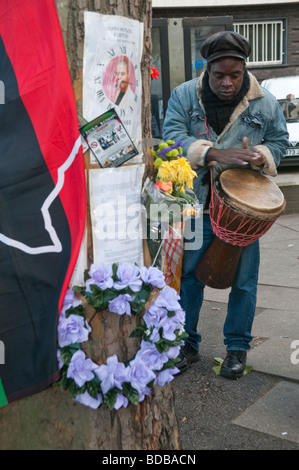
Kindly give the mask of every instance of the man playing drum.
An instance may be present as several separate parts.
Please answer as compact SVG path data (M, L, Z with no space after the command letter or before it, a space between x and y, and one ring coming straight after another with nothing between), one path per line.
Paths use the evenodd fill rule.
M194 181L194 191L204 208L203 221L203 234L194 234L204 239L201 248L193 250L189 248L184 250L180 294L182 307L186 313L185 329L189 336L181 350L180 361L177 366L183 373L191 363L198 361L201 336L196 330L203 299L204 285L196 275L196 269L200 260L215 236L211 226L210 216L207 210L211 194L210 171L212 167L214 176L229 168L251 169L273 176L277 174L277 166L285 155L288 144L288 135L284 116L276 99L266 90L261 88L256 79L245 67L245 60L250 55L251 46L245 37L230 31L215 33L202 44L201 54L208 62L207 70L198 77L175 88L170 97L164 123L163 140L183 141L185 155L198 176ZM251 329L255 312L259 264L259 240L243 248L238 265L235 279L230 292L226 318L223 330L227 354L221 367L221 375L230 378L237 378L242 375L246 364L246 356L252 340Z

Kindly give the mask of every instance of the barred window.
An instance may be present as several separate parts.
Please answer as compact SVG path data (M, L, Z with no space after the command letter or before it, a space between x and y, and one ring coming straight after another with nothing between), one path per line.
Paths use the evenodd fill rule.
M251 53L247 61L247 66L268 65L281 65L285 63L286 56L285 53L285 27L284 20L277 20L273 21L268 21L238 22L234 23L234 31L241 34L247 38L251 43L252 48Z

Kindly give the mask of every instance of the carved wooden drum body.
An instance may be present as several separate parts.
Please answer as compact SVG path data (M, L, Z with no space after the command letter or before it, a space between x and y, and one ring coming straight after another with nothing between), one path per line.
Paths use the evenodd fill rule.
M213 230L216 236L199 263L196 273L199 279L208 286L221 289L230 287L233 283L242 248L252 243L264 235L283 212L286 204L284 195L276 184L266 177L252 170L236 169L229 169L220 174L219 178L213 183L211 188L210 217Z

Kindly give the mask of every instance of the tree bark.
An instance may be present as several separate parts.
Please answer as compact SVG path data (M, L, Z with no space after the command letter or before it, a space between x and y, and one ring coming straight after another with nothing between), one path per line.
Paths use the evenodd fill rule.
M55 385L38 394L10 404L0 410L0 450L81 450L175 450L180 448L172 387L169 383L163 387L155 386L151 394L136 406L132 404L117 411L110 411L103 406L95 410L86 407L72 400L68 392L63 392ZM144 139L151 136L150 70L151 58L151 0L55 0L63 34L69 68L78 112L82 113L82 75L84 32L84 10L96 11L102 14L118 15L136 19L144 23L144 44L141 68L142 74L143 93L142 122ZM134 319L121 320L117 315L102 312L92 316L92 337L85 350L100 364L114 352L120 355L119 361L127 359L137 352L140 343L128 339L129 333L134 327ZM89 245L91 247L90 221L88 217ZM86 168L90 168L88 154L85 158ZM91 249L89 255L92 262Z

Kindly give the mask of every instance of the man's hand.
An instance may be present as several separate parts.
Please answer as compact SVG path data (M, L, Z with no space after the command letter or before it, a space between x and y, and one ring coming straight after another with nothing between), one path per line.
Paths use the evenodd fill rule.
M266 161L266 159L262 153L257 150L252 148L248 148L248 138L244 136L243 141L243 148L241 149L237 148L221 149L210 148L206 155L206 162L212 161L216 161L222 164L236 164L246 166L244 165L250 164L254 166L259 166L263 165Z
M265 164L266 162L266 157L257 149L251 149L258 155L252 159L249 163L252 165L257 166L261 166ZM242 143L244 149L248 149L248 139L247 137L243 137Z

